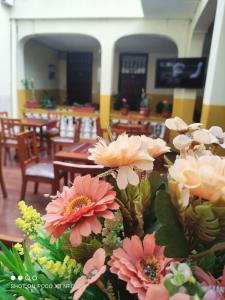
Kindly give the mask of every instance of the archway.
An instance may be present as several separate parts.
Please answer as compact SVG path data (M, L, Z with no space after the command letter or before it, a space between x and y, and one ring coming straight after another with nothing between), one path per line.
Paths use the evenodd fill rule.
M88 103L98 106L99 102L100 88L99 77L101 61L101 47L99 41L93 37L81 34L40 34L26 37L24 43L24 78L32 77L34 81L35 92L38 102L42 103L43 96L47 94L56 104L65 104L70 105L79 104L84 105Z
M155 87L156 63L157 59L164 58L170 58L177 57L178 51L177 46L173 40L161 35L145 34L137 34L133 35L125 36L116 41L115 46L113 89L115 102L115 109L119 109L121 104L121 98L126 97L132 110L138 110L140 105L142 89L144 89L150 101L150 107L152 111L156 110L157 103L166 99L170 103L172 104L173 96L173 90L169 89L159 89Z

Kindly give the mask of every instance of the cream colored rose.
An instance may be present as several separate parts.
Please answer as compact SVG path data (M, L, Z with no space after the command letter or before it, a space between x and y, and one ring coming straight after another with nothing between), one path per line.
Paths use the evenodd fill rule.
M221 199L225 199L225 160L218 156L208 155L197 158L189 156L185 159L177 159L174 164L174 165L169 168L169 173L172 178L179 184L190 191L191 194L210 201L216 201Z

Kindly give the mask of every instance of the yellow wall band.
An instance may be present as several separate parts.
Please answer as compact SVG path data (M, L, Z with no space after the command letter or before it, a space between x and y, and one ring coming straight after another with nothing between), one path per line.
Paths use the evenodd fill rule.
M109 95L100 95L100 116L101 126L103 129L107 129L109 125L110 114L111 102L111 96Z
M204 104L202 108L201 121L205 126L206 128L210 128L211 126L216 125L222 127L225 132L225 104L224 106L220 105L206 105Z
M173 104L173 110L172 115L173 117L177 116L181 118L188 124L192 123L193 122L193 118L195 105L195 99L174 99Z

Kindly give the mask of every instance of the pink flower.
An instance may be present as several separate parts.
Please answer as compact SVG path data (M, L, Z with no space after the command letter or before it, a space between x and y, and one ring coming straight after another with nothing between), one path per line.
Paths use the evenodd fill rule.
M148 290L144 299L145 300L154 300L152 299L159 300L190 300L191 298L190 296L182 293L178 293L171 297L170 298L167 289L162 285L154 285L156 286L151 286Z
M220 300L224 300L225 298L225 267L224 267L222 277L217 279L215 278L209 273L204 272L201 268L196 266L195 269L195 274L199 281L203 283L201 284L205 287L206 287L207 292L203 299L206 300L215 300L213 299ZM217 298L213 298L213 296L215 297ZM216 296L215 294L216 292Z
M71 291L72 292L76 291L73 297L73 300L76 300L80 298L88 286L98 280L102 274L104 274L106 270L106 266L104 265L106 256L105 255L105 251L103 248L99 248L94 254L92 258L87 261L84 266L83 271L84 275L78 278L75 283L74 286Z
M118 278L126 282L127 282L127 290L132 294L137 293L140 300L146 299L147 292L148 290L150 294L151 287L162 285L166 266L172 260L163 256L164 247L158 246L156 244L154 235L147 234L142 243L139 237L135 235L130 238L132 239L126 238L123 241L123 247L118 249L114 250L109 263L110 269L112 273L117 274Z
M96 177L91 177L90 174L82 177L80 176L76 177L71 188L65 187L64 186L62 194L59 194L58 198L52 201L46 208L47 214L43 217L46 222L45 227L47 232L52 235L52 241L58 238L68 228L72 228L70 235L70 241L73 246L79 246L82 241L82 236L87 237L93 232L96 234L100 233L102 226L97 217L102 217L107 219L111 219L115 216L111 210L118 209L119 205L115 201L115 197L116 193L113 191L113 187L108 183Z

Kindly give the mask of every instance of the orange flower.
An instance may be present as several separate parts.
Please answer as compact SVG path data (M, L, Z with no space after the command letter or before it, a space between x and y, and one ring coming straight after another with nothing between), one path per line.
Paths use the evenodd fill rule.
M103 248L99 248L94 254L92 258L87 261L84 266L83 271L84 275L78 278L75 283L74 286L71 291L72 292L76 291L73 297L73 300L78 300L82 295L88 286L93 283L97 281L101 275L105 273L106 269L106 266L104 265L106 256L105 255L105 251Z
M136 186L139 182L139 178L137 174L133 169L136 168L143 170L147 170L151 171L153 168L153 163L154 159L149 155L144 147L140 136L133 136L129 137L127 134L122 134L114 141L107 145L104 140L101 139L90 152L91 154L89 158L97 164L103 165L110 168L118 168L117 182L119 189L125 189L129 183Z
M96 234L100 233L102 226L97 217L102 217L107 219L111 219L115 216L111 210L118 209L118 205L115 201L115 193L112 186L104 181L99 179L98 177L91 177L90 174L82 177L80 176L76 177L71 188L64 187L62 194L59 194L58 198L54 200L46 206L47 214L43 217L46 222L44 227L48 233L52 235L52 242L64 233L63 232L68 228L72 228L70 235L71 244L78 247L82 241L82 236L87 237L93 232Z
M167 146L165 141L159 138L155 139L153 139L142 134L141 139L143 143L143 146L146 147L146 148L148 152L151 157L155 158L165 153L170 151L170 147Z
M174 165L169 168L169 174L172 178L174 180L184 188L188 189L191 194L210 201L215 201L225 199L225 160L218 156L207 155L196 158L188 155L186 159L177 159L174 164Z
M152 287L162 285L166 268L171 259L164 257L163 253L164 247L156 245L154 235L147 234L144 239L142 243L139 237L135 235L130 238L132 239L126 238L124 239L122 248L119 248L113 251L113 254L109 262L110 271L118 276L118 278L126 282L127 282L127 290L132 294L137 293L139 299L143 300L147 300L146 296L148 291L149 294Z

